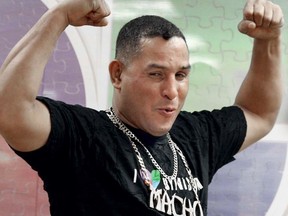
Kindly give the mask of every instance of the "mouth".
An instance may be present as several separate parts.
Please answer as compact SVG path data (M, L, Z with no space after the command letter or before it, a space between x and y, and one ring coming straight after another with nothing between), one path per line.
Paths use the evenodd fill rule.
M169 107L164 107L159 109L160 113L167 115L169 115L173 114L176 110L175 108Z

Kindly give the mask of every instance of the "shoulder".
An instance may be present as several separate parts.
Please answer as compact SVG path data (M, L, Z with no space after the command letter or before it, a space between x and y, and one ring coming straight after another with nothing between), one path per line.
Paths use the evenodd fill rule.
M225 120L230 120L234 119L234 120L238 119L241 121L245 121L245 118L244 113L241 108L240 108L236 106L227 106L229 107L224 107L220 109L215 109L211 111L206 110L190 112L186 111L181 111L178 116L175 123L181 123L186 122L192 124L190 120L191 120L198 122L206 122L212 120L218 121ZM195 124L195 122L192 123Z
M37 99L47 107L49 111L53 118L53 115L69 115L72 117L82 116L82 117L86 116L88 117L94 115L99 115L100 113L100 111L77 104L71 104L61 101L60 101L45 97L37 97Z
M59 101L44 97L36 97L41 102L48 108L50 115L52 131L56 131L55 130L64 132L64 130L79 131L83 131L83 129L92 133L96 130L103 130L103 126L109 124L110 126L110 121L106 115L104 110L100 110L100 111L77 104L69 104L62 101Z
M191 135L191 132L196 132L201 133L213 130L213 131L218 130L228 130L234 128L241 128L241 130L246 131L246 120L242 109L236 106L231 106L227 107L224 107L220 109L216 109L211 111L206 110L193 112L183 111L180 112L173 126L172 130L175 132L182 132L180 133L186 132Z

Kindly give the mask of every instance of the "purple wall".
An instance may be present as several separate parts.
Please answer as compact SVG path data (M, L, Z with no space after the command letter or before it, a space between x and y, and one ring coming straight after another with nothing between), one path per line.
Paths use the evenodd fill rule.
M45 70L43 81L39 94L42 95L51 97L57 100L62 100L69 103L76 103L85 105L85 95L82 76L78 61L74 51L66 35L63 33L50 60ZM0 56L0 63L2 63L11 49L15 44L34 24L47 9L45 5L40 1L27 0L19 1L8 0L6 1L1 1L0 14L0 45L1 49Z

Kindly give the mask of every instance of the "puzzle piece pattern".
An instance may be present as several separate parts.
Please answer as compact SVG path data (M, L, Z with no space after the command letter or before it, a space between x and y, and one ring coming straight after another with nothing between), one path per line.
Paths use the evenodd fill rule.
M62 100L69 103L75 103L85 105L85 95L82 74L75 54L72 46L68 38L65 34L62 34L52 55L46 67L42 85L39 94L46 96L49 96L57 100ZM41 1L26 0L18 1L9 0L7 1L1 1L0 14L0 44L1 48L0 57L0 63L2 63L6 57L8 53L16 43L33 25L38 19L47 9Z
M11 216L29 216L33 215L42 216L49 216L49 207L47 194L43 190L43 182L39 178L36 172L33 171L27 163L17 156L15 154L8 146L2 137L0 137L0 215Z
M209 215L213 216L216 215L222 216L235 215L250 215L261 216L265 214L270 206L269 205L273 200L274 196L270 196L277 192L285 165L286 154L288 146L280 142L259 142L249 148L249 150L242 152L236 156L236 160L220 169L216 174L209 188Z

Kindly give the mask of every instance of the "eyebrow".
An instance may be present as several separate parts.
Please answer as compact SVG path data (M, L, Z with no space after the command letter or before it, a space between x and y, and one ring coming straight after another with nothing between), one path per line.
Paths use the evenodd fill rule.
M153 63L151 65L150 63L147 67L147 69L156 68L161 69L165 69L168 67L165 67L165 66ZM187 66L183 66L179 69L184 70L190 70L191 69L191 65L189 63Z

